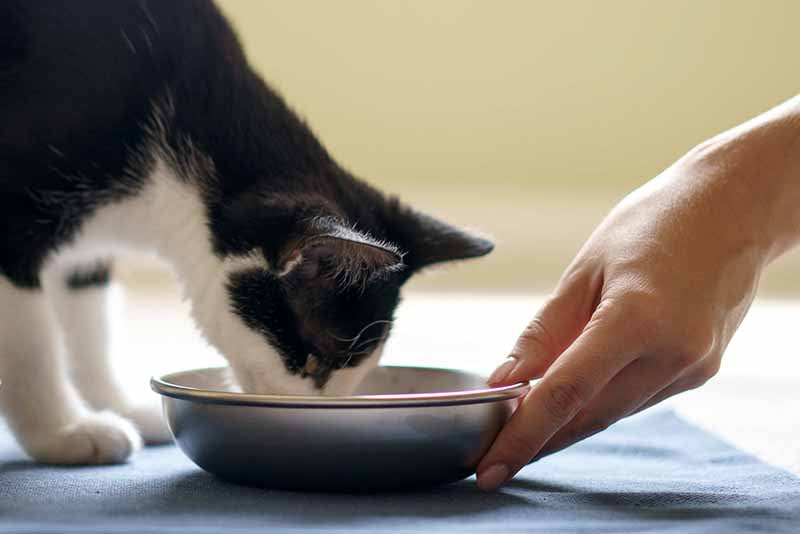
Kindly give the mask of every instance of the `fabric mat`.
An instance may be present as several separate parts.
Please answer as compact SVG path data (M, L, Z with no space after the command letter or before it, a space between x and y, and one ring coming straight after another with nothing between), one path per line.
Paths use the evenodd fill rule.
M240 487L223 482L197 468L172 445L146 449L126 465L72 468L40 466L27 461L6 430L0 427L0 533L184 532L191 533L315 532L320 533L521 532L800 532L800 478L765 464L698 429L666 410L638 415L574 447L529 466L501 492L486 494L476 489L473 478L452 485L415 493L380 495L334 495L293 493Z

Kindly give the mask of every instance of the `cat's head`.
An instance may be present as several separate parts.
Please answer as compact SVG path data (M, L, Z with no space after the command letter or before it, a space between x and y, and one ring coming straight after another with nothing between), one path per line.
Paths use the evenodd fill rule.
M383 196L363 185L358 195L341 198L334 204L318 195L296 194L243 195L239 201L225 208L227 214L220 220L237 221L220 231L237 236L239 253L226 274L230 309L249 329L248 346L226 355L241 386L247 392L305 394L348 394L377 362L391 328L402 285L417 272L434 264L489 254L494 245L485 238L463 231Z

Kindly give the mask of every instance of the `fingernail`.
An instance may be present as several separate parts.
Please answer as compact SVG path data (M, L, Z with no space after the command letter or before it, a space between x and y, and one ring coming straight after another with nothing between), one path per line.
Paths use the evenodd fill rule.
M488 379L488 384L493 385L502 382L511 372L518 362L518 359L510 355L490 376Z
M504 483L505 483L509 476L510 470L506 465L500 464L495 464L478 473L477 476L477 484L480 489L484 491L491 491L496 489Z

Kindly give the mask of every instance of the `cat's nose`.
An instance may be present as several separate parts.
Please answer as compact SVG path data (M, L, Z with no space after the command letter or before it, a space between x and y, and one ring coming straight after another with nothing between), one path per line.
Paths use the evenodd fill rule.
M312 354L308 354L303 371L304 374L312 376L319 370L320 365L320 361L316 356Z
M305 364L301 373L301 378L308 378L313 381L315 389L322 389L330 377L333 369L319 358L313 354L308 354Z

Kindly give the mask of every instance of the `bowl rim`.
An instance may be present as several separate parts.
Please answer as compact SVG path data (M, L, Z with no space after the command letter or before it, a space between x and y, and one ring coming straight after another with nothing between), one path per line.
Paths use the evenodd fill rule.
M193 372L202 372L215 371L228 368L228 366L215 366L173 372L151 378L150 385L152 390L165 397L210 404L291 408L397 408L413 406L445 406L484 403L514 399L526 394L530 389L529 382L520 382L505 386L446 392L337 396L320 396L252 394L210 390L180 385L172 382L177 375ZM437 367L388 365L380 367L392 369L418 369L459 373L474 376L478 375L462 370Z

